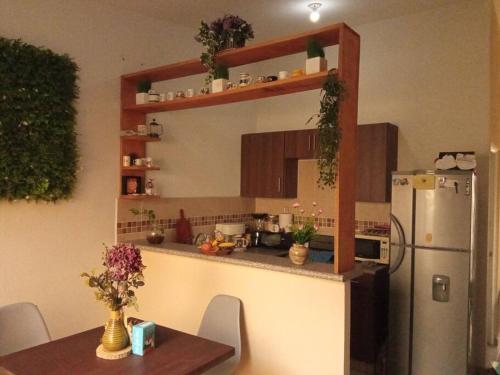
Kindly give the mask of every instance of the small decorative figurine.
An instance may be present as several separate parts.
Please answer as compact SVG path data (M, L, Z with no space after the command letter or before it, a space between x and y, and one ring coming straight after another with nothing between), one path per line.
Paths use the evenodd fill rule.
M149 178L145 185L145 194L148 195L154 195L154 184L153 179Z

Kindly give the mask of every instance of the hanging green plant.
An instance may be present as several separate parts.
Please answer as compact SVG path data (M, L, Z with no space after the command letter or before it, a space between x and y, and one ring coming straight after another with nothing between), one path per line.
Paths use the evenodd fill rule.
M76 84L78 67L68 56L56 54L50 50L29 45L20 41L0 38L0 199L14 200L18 199L55 201L61 198L70 198L76 182L77 162L77 151L75 125L76 111L73 103L78 96L78 89Z
M307 122L308 123L315 119L318 128L319 154L317 163L319 171L318 186L323 187L327 186L333 188L336 182L338 162L338 153L342 134L339 124L339 114L340 106L345 94L345 89L343 84L337 77L335 68L328 72L326 80L321 91L320 109L318 114L311 116Z

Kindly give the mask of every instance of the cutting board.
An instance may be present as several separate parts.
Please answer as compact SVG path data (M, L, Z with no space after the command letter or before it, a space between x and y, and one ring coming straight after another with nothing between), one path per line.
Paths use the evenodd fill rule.
M190 222L185 218L184 211L183 209L180 209L180 218L177 220L176 225L176 242L179 243L192 244L192 240L193 238L192 234L192 230Z

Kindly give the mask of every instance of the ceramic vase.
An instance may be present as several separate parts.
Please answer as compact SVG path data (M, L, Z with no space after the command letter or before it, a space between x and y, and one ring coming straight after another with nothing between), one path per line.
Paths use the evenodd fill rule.
M117 351L121 350L125 348L129 345L129 337L126 329L124 323L122 310L111 310L109 319L105 324L105 331L101 339L104 349L108 351Z
M225 91L227 86L227 80L222 78L218 79L214 79L211 84L212 88L212 93L216 93Z
M309 250L305 245L301 244L294 243L290 249L289 250L289 256L292 262L297 265L302 265L306 262L308 255Z
M310 58L306 60L306 74L311 74L318 73L322 71L326 71L328 66L327 61L325 58L321 57L317 57L313 58Z
M136 93L136 104L144 104L148 102L148 97L149 97L148 93Z

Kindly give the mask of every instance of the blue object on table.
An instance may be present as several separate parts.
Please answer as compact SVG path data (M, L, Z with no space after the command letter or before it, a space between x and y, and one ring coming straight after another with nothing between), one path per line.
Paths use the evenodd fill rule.
M311 250L310 248L309 253L309 258L312 262L329 263L333 263L333 252L331 251L325 251Z
M150 350L154 349L155 345L155 323L151 322L142 322L132 327L132 353L138 355L142 356Z

